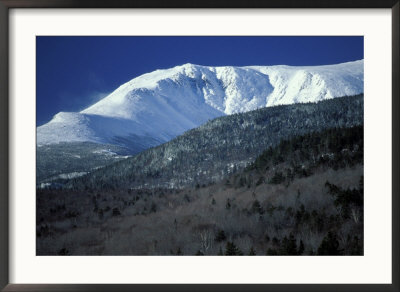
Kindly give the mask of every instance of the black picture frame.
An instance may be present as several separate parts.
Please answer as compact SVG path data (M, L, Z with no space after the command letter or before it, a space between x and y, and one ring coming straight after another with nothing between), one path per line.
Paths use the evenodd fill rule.
M399 28L400 0L278 0L248 0L244 1L212 0L193 1L175 0L63 0L0 0L0 287L1 291L191 291L311 291L394 291L400 291L399 278L400 274L399 267L400 262L399 253L400 242L399 237L400 221L399 214L400 207L399 202L399 120L399 85L400 81L399 70ZM9 130L8 57L9 34L8 29L8 17L10 8L157 8L350 8L390 8L392 12L392 284L252 284L248 285L220 284L120 284L10 284L9 279L9 212L8 208L9 196Z

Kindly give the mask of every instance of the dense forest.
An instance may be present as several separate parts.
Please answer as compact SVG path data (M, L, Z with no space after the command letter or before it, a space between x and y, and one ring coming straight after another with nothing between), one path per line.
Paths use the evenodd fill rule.
M94 172L81 178L68 181L69 188L57 189L37 189L37 255L280 255L363 255L363 229L363 108L362 96L330 100L319 103L277 107L216 119L170 142ZM201 180L211 174L201 174L194 170L197 162L201 168L208 166L221 175L208 180ZM173 179L177 175L178 188L159 183ZM227 161L234 164L235 171L223 170ZM151 187L146 188L142 181L151 177ZM185 174L192 179L186 184L181 182ZM153 173L156 163L160 164L159 174Z
M59 179L58 182L64 184L64 188L76 190L107 190L165 188L183 188L207 185L218 182L228 176L241 171L251 163L267 148L276 146L281 140L309 133L331 128L345 128L363 124L363 95L358 95L327 100L316 103L285 105L259 109L254 111L226 116L212 120L201 126L189 131L165 144L144 151L135 156L117 162L90 172L86 175L68 180ZM322 150L311 145L314 152Z

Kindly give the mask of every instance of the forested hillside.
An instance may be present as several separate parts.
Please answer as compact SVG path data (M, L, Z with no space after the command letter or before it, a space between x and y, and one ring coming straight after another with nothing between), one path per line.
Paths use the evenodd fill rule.
M275 146L265 148L243 169L214 184L176 189L155 188L143 189L93 189L79 190L67 189L61 190L51 189L37 190L37 255L363 255L363 206L364 198L363 175L363 125L351 127L333 128L310 132L279 141ZM299 112L312 111L307 104ZM347 102L355 101L350 99L342 99L344 109ZM210 127L214 121L203 127ZM241 118L235 116L231 121ZM222 125L221 120L216 123ZM279 107L274 110L284 109Z
M285 105L259 109L254 111L226 116L212 120L197 128L189 131L167 143L145 151L135 156L94 171L82 177L69 180L66 184L66 188L78 190L90 189L105 190L115 190L135 188L178 188L208 185L217 182L226 177L239 171L247 166L268 147L275 146L282 140L301 135L330 128L345 128L363 124L363 95L359 95L332 99L315 103ZM320 150L311 148L316 151Z
M130 149L114 145L100 144L89 142L73 142L69 143L61 142L62 143L47 145L37 146L36 151L36 173L37 185L45 184L50 182L74 177L81 176L93 170L126 158L135 153Z

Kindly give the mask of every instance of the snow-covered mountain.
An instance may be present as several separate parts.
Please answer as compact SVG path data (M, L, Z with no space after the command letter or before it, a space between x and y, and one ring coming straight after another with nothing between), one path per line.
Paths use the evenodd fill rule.
M187 130L197 127L210 119L225 115L253 110L261 107L304 102L313 102L348 95L363 93L364 65L363 60L333 65L303 67L279 66L213 67L187 64L142 75L122 85L112 93L93 105L80 112L61 112L55 115L50 122L37 128L37 145L51 144L62 142L91 142L121 145L141 149L145 149L168 141Z

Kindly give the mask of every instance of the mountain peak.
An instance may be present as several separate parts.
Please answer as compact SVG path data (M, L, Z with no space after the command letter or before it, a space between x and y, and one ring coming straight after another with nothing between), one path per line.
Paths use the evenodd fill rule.
M184 69L188 68L192 68L201 66L199 65L198 65L190 63L186 63L181 65L175 66L177 67L186 68Z

